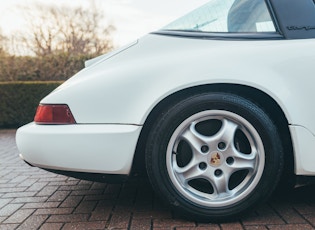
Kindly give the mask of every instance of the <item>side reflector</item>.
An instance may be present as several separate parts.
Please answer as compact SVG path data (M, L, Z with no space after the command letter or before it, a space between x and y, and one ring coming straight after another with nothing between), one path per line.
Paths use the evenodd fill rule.
M35 123L40 124L75 124L76 122L72 114L68 105L57 105L47 104L49 105L40 104L37 109L36 114L34 119Z

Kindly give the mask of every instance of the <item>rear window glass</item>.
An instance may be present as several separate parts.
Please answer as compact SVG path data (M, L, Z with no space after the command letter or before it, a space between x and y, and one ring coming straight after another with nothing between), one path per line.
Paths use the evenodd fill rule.
M264 0L212 0L199 8L171 23L162 29L164 30L202 32L221 32L238 33L261 32L275 32L276 30L266 4Z

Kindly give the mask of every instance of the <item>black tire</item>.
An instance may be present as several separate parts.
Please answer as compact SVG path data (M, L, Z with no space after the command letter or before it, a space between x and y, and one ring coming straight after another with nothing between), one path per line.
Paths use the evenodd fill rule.
M272 121L264 111L251 101L237 95L225 93L205 93L192 96L172 105L160 114L149 135L146 150L146 167L152 185L156 192L162 196L174 208L190 219L201 221L209 221L213 222L233 220L267 198L273 191L280 177L283 165L283 153L280 139L275 126Z

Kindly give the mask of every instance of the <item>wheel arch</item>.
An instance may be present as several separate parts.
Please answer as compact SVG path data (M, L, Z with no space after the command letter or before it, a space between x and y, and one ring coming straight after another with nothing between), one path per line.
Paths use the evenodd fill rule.
M288 121L283 111L277 102L268 94L256 88L248 86L236 84L212 84L208 85L197 86L181 90L170 95L165 98L156 105L149 114L145 122L138 141L135 153L133 165L133 172L140 173L145 172L145 165L144 160L145 148L148 135L154 122L159 115L161 113L171 105L185 98L196 94L210 92L226 92L239 95L255 103L263 109L273 121L279 132L284 151L285 161L283 175L283 181L292 181L294 173L294 163L293 146L291 136L288 125Z

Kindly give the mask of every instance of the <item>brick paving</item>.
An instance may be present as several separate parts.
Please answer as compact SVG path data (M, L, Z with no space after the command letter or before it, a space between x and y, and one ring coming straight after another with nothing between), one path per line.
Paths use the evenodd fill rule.
M262 230L266 229L277 230L315 229L315 186L302 187L281 196L273 196L268 202L237 222L216 224L189 221L179 217L170 210L153 192L147 178L133 178L125 184L106 184L80 180L47 172L43 170L29 166L19 159L18 152L15 142L15 130L0 130L0 229L45 229L49 230L60 229L157 229L187 230L194 229L202 230L206 229L221 230L237 229L256 230Z

